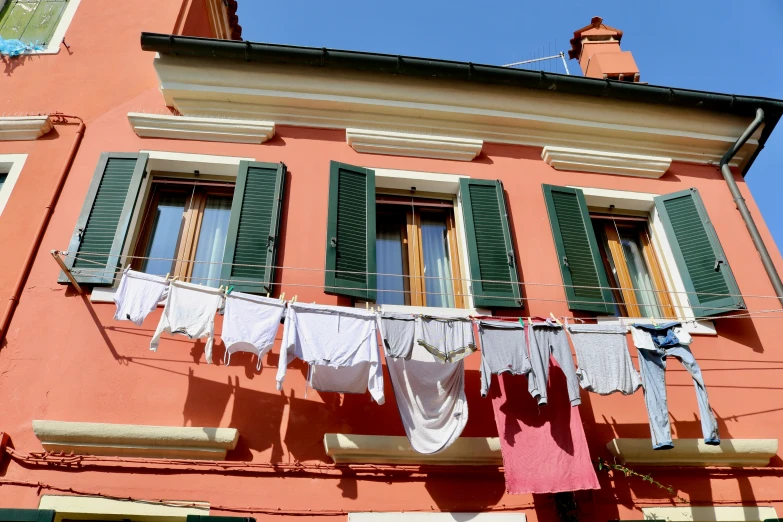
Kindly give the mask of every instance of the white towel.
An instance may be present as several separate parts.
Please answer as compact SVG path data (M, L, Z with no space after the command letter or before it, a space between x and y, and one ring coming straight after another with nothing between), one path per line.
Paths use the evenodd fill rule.
M231 355L236 352L246 352L253 353L258 356L257 369L261 370L261 359L273 346L276 334L285 309L285 303L278 299L270 298L239 292L232 292L225 297L225 308L222 338L226 348L224 359L226 365L230 364Z
M304 360L310 364L310 385L316 390L346 393L363 393L367 388L378 405L385 402L383 387L383 372L378 348L376 315L372 312L344 307L295 303L289 305L286 314L277 379L277 386L280 391L285 377L287 366L294 357Z
M156 308L161 301L166 298L169 285L168 281L162 277L126 269L124 272L114 297L117 308L114 318L116 320L129 320L140 327L148 314Z
M205 352L207 362L212 364L212 349L214 337L214 317L222 302L222 290L205 286L175 281L170 284L169 292L161 319L151 341L150 350L157 351L161 333L183 334L192 339L207 337Z
M468 420L468 408L464 388L464 361L460 360L456 363L442 362L420 345L413 346L411 360L386 358L386 360L403 426L413 449L420 453L429 454L441 452L450 446L461 434Z

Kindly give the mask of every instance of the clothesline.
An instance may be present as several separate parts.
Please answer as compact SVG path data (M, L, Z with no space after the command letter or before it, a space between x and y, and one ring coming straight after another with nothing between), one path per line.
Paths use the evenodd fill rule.
M783 319L783 315L761 315L764 314L783 313L783 308L771 308L773 309L750 310L742 313L719 317L709 316L682 317L676 316L655 316L659 320L690 322L708 320L713 321L719 319L746 319L750 318L769 319ZM621 303L610 301L586 301L559 299L553 299L533 297L522 297L518 300L533 302L599 304L616 305ZM192 277L190 281L212 281L227 285L236 284L260 284L255 280L234 279L228 278ZM515 297L477 294L435 292L425 292L429 295L445 295L465 297L469 296L496 299L506 299L517 301ZM102 270L97 269L81 269L81 273L94 276L102 274L114 274L110 281L119 281L121 269L115 271L111 270ZM277 286L324 289L324 284L288 283L280 283L270 282L269 286ZM698 309L704 308L714 310L736 311L735 307L691 306L691 308ZM412 290L378 289L377 292L410 293ZM344 290L355 290L355 288L336 286L330 286L329 288ZM560 319L584 320L587 318L561 316ZM514 319L528 319L523 316Z
M378 272L352 271L314 267L297 267L281 265L249 264L218 261L182 260L174 258L169 258L127 255L122 257L127 260L131 259L175 262L178 261L197 264L222 265L249 268L271 268L283 270L322 272L338 272L342 274L387 276L414 279L431 279L441 281L459 281L504 284L516 284L527 286L559 287L564 288L609 290L632 291L655 293L678 294L718 297L734 297L768 299L779 299L779 296L771 295L740 294L724 293L700 292L681 290L673 290L641 289L630 287L577 285L568 285L561 283L545 283L521 281L514 283L504 280L482 279L410 275ZM84 256L95 256L108 257L112 254L89 252L81 252L73 253L65 251L59 251L60 255L108 268L106 263L92 260ZM118 273L123 270L119 267L113 273ZM206 279L217 280L217 278L203 278ZM704 308L715 309L713 306ZM249 281L254 284L258 281ZM105 272L110 274L110 269ZM83 271L90 269L79 269Z

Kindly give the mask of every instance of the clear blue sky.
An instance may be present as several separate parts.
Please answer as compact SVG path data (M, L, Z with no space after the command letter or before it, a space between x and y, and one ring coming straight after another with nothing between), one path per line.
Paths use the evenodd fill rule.
M529 2L524 0L471 2L463 0L344 0L337 2L306 0L269 1L265 0L239 0L239 14L244 39L253 41L378 52L500 65L568 49L573 31L589 23L592 16L602 16L606 24L624 30L623 49L632 51L643 80L652 84L783 99L783 0L747 0L743 2L720 0L661 0L646 2L631 0L569 1L557 0ZM779 247L783 250L783 120L753 165L747 180ZM550 62L545 69L564 73L562 63ZM577 61L568 61L571 74L581 74Z

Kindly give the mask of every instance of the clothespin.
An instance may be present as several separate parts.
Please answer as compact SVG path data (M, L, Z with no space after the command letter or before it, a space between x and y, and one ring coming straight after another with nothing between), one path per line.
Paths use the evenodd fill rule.
M266 295L267 298L271 297L270 296L270 292L267 292Z
M291 301L292 304L296 302L297 300L298 295L294 295L294 296Z
M170 280L169 279L170 273L167 272L166 276L165 277L166 281Z
M562 323L556 318L552 312L550 312L549 316L555 323L562 326Z
M280 298L281 302L285 300L285 292L282 292L280 296Z
M224 287L225 286L221 285L219 287L219 291L223 291Z
M658 325L654 318L652 316L650 317L649 318L650 322L655 326L657 327Z
M231 293L233 291L234 287L234 285L232 285L227 288L226 293L227 295Z
M365 309L368 310L369 310L369 302L365 302Z

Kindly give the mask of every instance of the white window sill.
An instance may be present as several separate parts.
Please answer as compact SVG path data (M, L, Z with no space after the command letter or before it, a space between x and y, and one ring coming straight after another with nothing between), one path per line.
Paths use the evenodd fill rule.
M90 302L95 303L114 303L114 297L117 289L116 287L107 288L103 287L95 287L92 291L90 297Z
M451 317L460 318L474 316L491 316L493 311L486 309L481 309L471 308L467 309L436 307L429 307L385 304L376 306L383 312L396 313L404 313L428 315L443 317ZM365 308L364 302L357 302L355 305L356 308Z
M713 321L701 321L693 321L683 322L682 325L686 332L692 335L701 335L716 336L717 332ZM619 318L611 316L606 316L602 317L597 317L598 324L603 324L620 325L621 323ZM650 324L650 318L622 318L622 323L628 326L635 323L641 323ZM671 322L672 321L660 319L656 319L656 323Z

